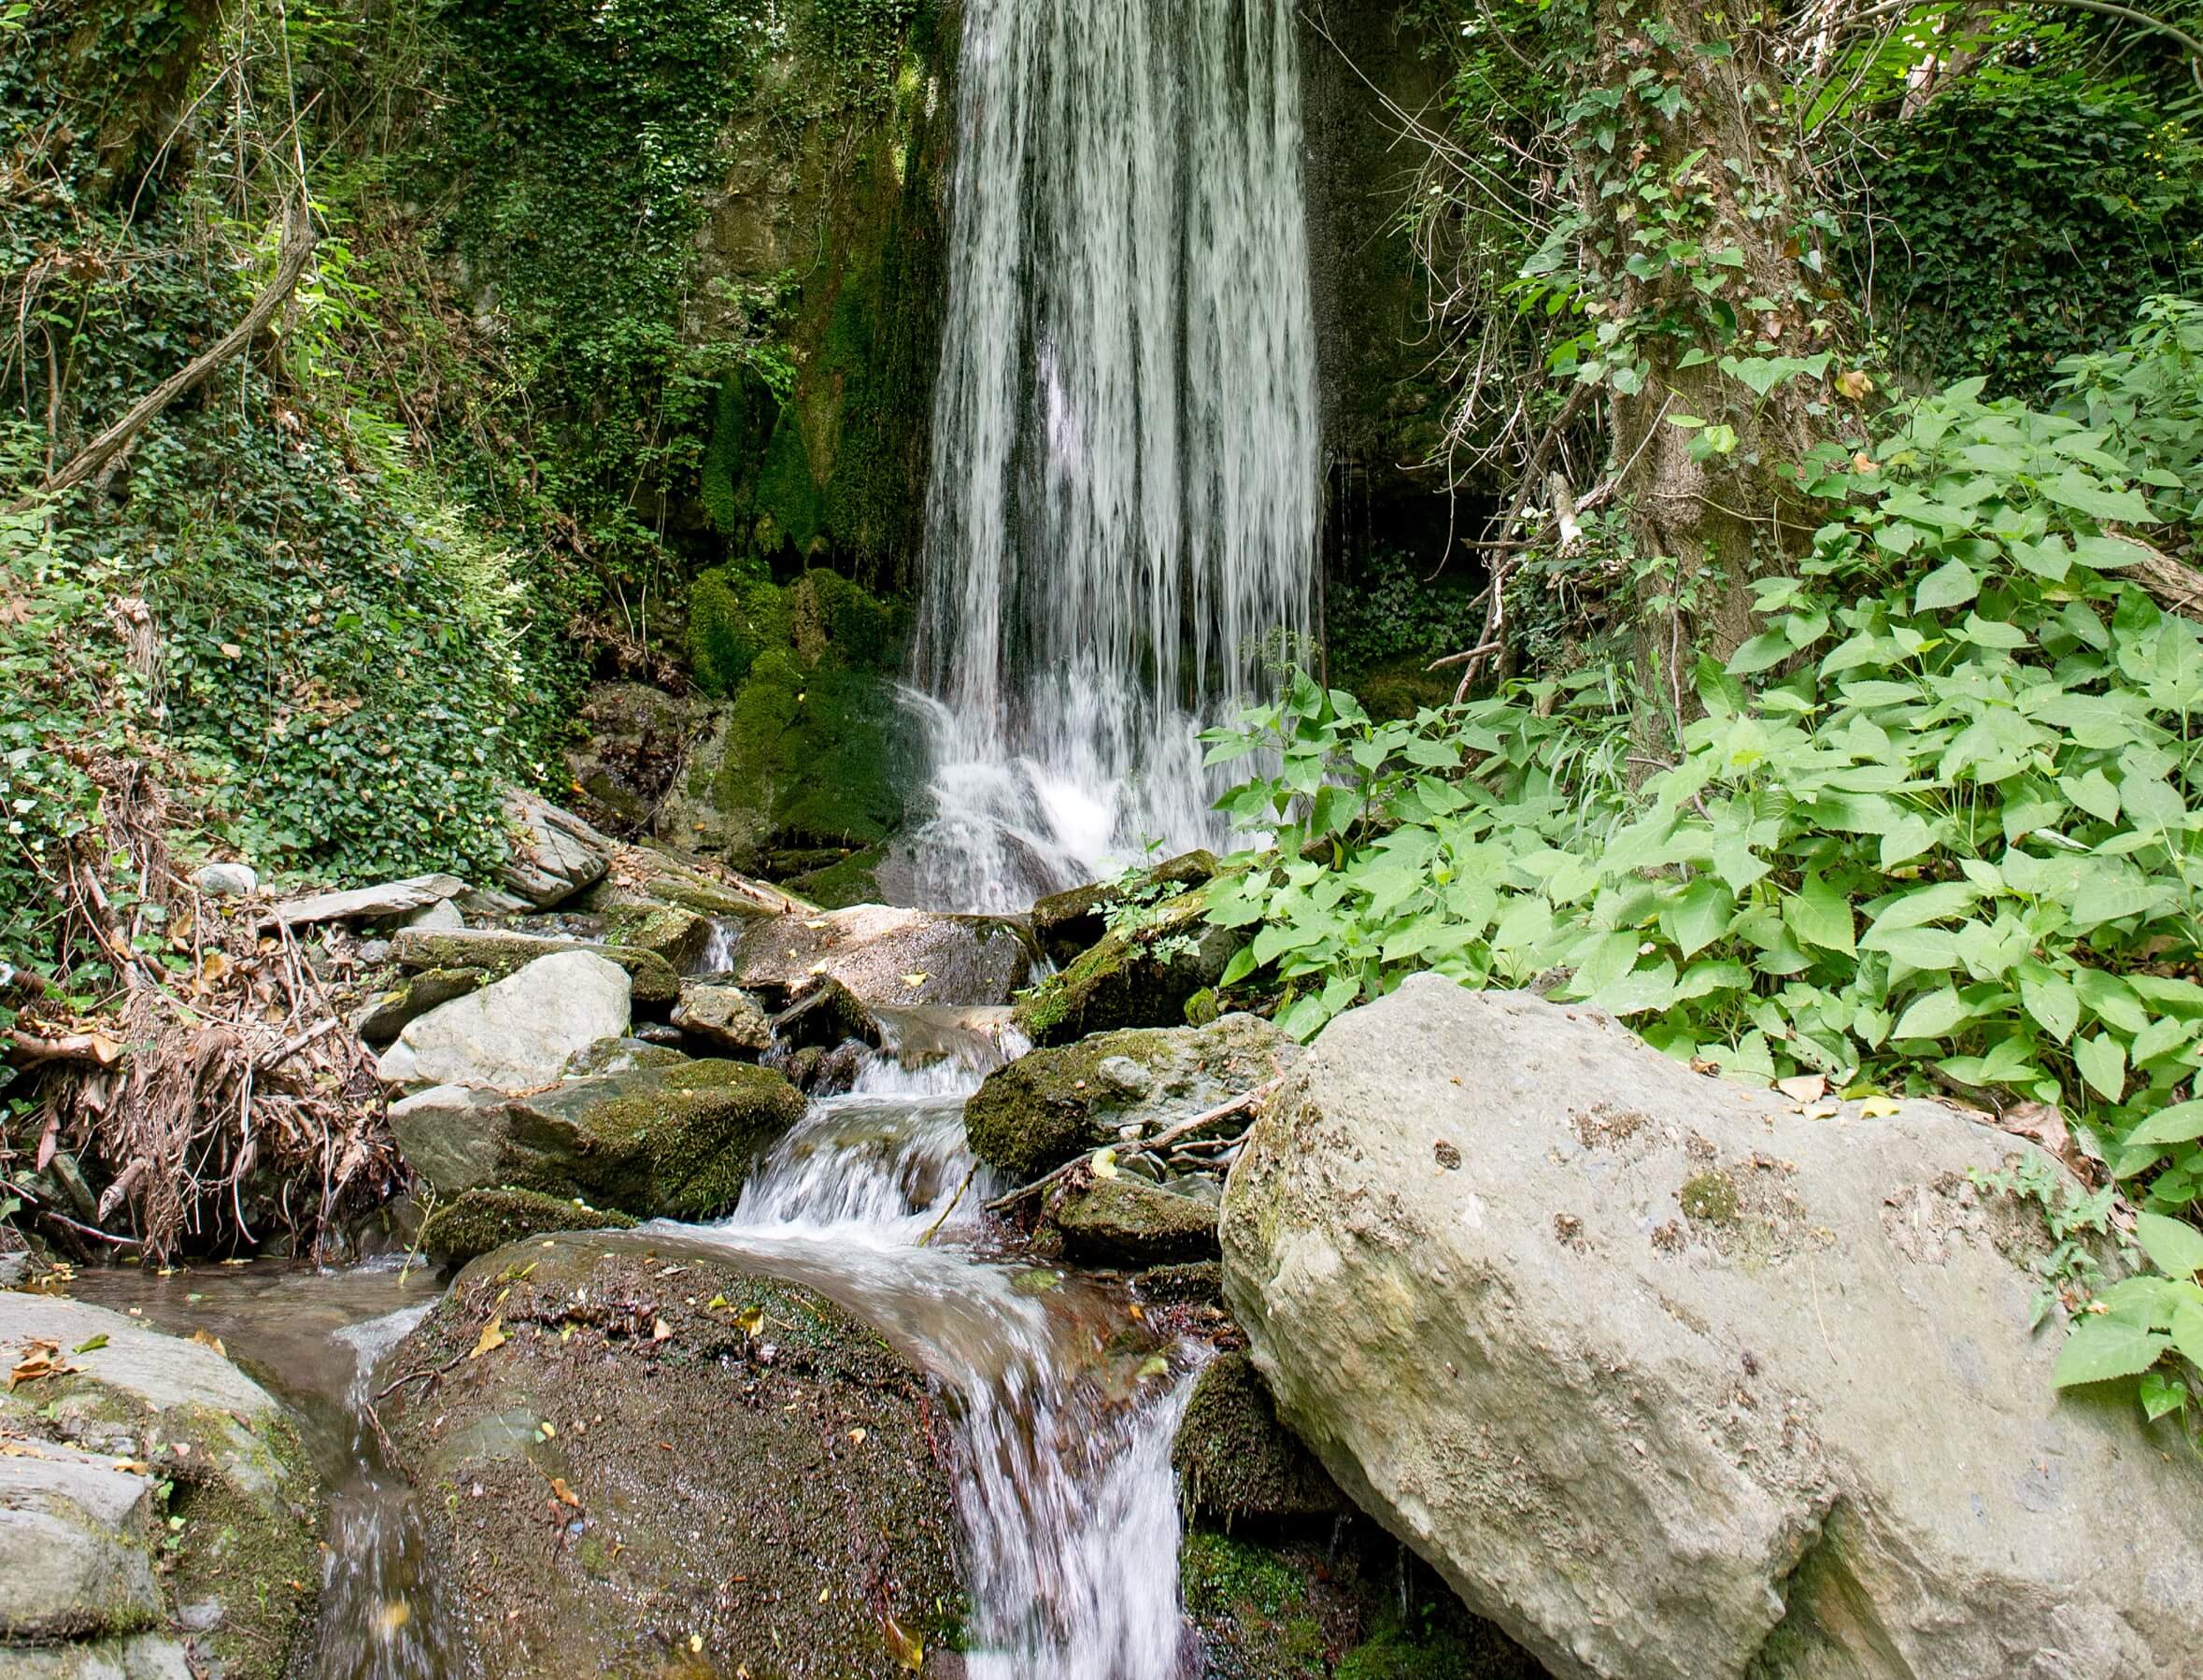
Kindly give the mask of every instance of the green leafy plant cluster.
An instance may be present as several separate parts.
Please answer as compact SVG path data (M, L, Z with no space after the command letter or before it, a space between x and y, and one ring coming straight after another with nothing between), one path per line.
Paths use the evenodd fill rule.
M2203 153L2188 125L2131 86L2108 86L2078 72L2057 75L2004 74L1991 68L1940 94L1906 121L1882 125L1862 164L1865 214L1852 220L1843 254L1869 307L1870 328L1887 337L1896 364L1931 380L1983 372L1998 389L2037 395L2048 389L2057 362L2099 344L2105 321L2126 319L2143 296L2181 286L2196 272L2203 227Z
M1846 1093L1905 1086L2010 1094L2058 1105L2150 1213L2180 1223L2203 1201L2203 635L2126 578L2153 553L2130 533L2158 524L2151 495L2184 510L2197 486L2174 468L2196 440L2177 425L2159 437L2121 402L2167 375L2163 319L2145 325L2126 357L2071 368L2068 413L1982 401L1978 379L1892 411L1872 452L1816 458L1809 488L1830 514L1798 574L1757 582L1766 629L1723 667L1700 662L1692 694L1634 696L1670 711L1680 760L1642 762L1622 689L1591 673L1386 725L1302 676L1279 703L1214 740L1216 761L1272 747L1280 765L1226 798L1242 827L1276 826L1280 852L1212 894L1212 919L1260 929L1224 977L1231 985L1265 970L1282 993L1279 1021L1300 1036L1420 967L1474 984L1531 985L1610 1009L1663 1050L1763 1080L1817 1072ZM2139 1331L2161 1352L2169 1324Z

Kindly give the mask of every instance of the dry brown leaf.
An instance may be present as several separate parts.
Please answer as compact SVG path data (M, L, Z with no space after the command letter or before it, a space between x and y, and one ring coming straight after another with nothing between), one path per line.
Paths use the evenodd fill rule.
M553 1496L559 1502L576 1509L582 1508L582 1502L562 1477L553 1477L550 1483L550 1489Z
M671 1338L674 1333L672 1327L661 1317L654 1320L652 1334L653 1343L662 1342Z
M507 1338L502 1329L502 1317L494 1317L485 1325L475 1346L468 1356L471 1360L493 1351L506 1344Z
M226 1359L226 1347L220 1338L203 1329L192 1331L190 1341L210 1348Z
M1793 1101L1800 1103L1816 1102L1827 1092L1827 1081L1825 1075L1814 1074L1797 1075L1776 1081L1776 1089Z

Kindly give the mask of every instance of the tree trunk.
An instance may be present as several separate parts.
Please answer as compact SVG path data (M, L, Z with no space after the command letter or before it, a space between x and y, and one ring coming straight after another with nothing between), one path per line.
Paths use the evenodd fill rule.
M1593 42L1570 115L1576 198L1583 221L1581 272L1587 312L1597 320L1618 477L1616 494L1634 545L1644 674L1673 725L1691 713L1689 673L1700 652L1723 661L1755 630L1751 578L1790 569L1817 523L1804 508L1794 465L1836 429L1831 361L1769 384L1785 358L1815 358L1836 347L1841 293L1824 278L1820 231L1801 188L1793 137L1776 99L1784 78L1753 10L1736 0L1598 0Z

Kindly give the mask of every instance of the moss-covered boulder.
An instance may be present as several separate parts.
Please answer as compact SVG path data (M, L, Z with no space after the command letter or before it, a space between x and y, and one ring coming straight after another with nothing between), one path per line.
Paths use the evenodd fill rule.
M353 1016L353 1029L363 1041L378 1045L393 1041L409 1022L435 1008L478 990L493 977L485 968L469 966L401 975L393 985L371 997Z
M1018 1182L1029 1181L1087 1150L1118 1145L1127 1127L1147 1135L1267 1085L1300 1054L1298 1046L1270 1023L1252 1016L1235 1013L1204 1028L1137 1029L1098 1034L1076 1044L1031 1052L988 1075L966 1106L965 1126L974 1154Z
M678 995L679 978L671 963L655 952L618 946L492 929L440 930L411 928L400 931L393 941L392 954L403 968L418 971L479 970L491 981L504 978L545 956L571 950L588 950L627 971L632 982L631 997L636 1005L667 1005Z
M1109 913L1118 909L1121 919L1153 910L1215 877L1220 865L1213 851L1198 848L1168 860L1127 878L1088 884L1036 901L1031 911L1032 930L1044 951L1056 962L1067 963L1105 936Z
M273 1680L286 1673L312 1610L322 1571L317 1555L318 1489L296 1429L284 1408L214 1345L163 1334L123 1314L51 1296L0 1291L0 1343L11 1365L42 1342L52 1350L50 1374L14 1381L0 1396L0 1432L16 1473L0 1484L0 1673L123 1673L98 1665L115 1640L137 1633L150 1643L134 1652L148 1675L197 1672L163 1635L190 1609L201 1660L216 1659L235 1680ZM7 1644L7 1604L88 1543L94 1544L106 1580L121 1587L40 1629L40 1655Z
M1122 1173L1099 1178L1080 1169L1079 1181L1054 1196L1046 1217L1062 1237L1064 1254L1074 1260L1107 1265L1140 1265L1193 1260L1218 1256L1216 1206Z
M1325 1471L1276 1418L1272 1399L1244 1352L1222 1354L1201 1371L1173 1442L1172 1458L1187 1507L1228 1529L1248 1519L1300 1517L1338 1513L1351 1508Z
M1323 1516L1307 1522L1228 1531L1199 1522L1185 1535L1180 1553L1181 1590L1201 1650L1201 1673L1209 1680L1544 1680L1544 1670L1493 1628L1471 1616L1435 1575L1367 1519Z
M747 1674L790 1680L894 1680L958 1674L962 1606L946 1430L924 1377L865 1324L815 1292L734 1265L722 1255L602 1235L536 1238L476 1260L394 1359L404 1368L445 1371L434 1383L405 1387L381 1410L397 1453L421 1492L425 1571L467 1652L467 1671L495 1679L541 1674Z
M643 903L619 904L605 914L606 933L610 941L620 947L648 952L664 960L678 974L688 973L703 958L713 935L713 922L705 916L684 906Z
M1016 1023L1036 1045L1067 1045L1092 1033L1130 1027L1173 1026L1186 1020L1188 1000L1215 986L1246 936L1244 931L1212 926L1206 922L1206 894L1198 888L1160 904L1138 924L1111 932L1019 1000Z
M456 1198L470 1190L517 1189L646 1217L705 1218L730 1210L757 1161L803 1114L803 1098L781 1074L740 1061L686 1061L567 1081L544 1092L512 1100L459 1087L438 1087L391 1107L391 1126L409 1166L442 1197Z
M638 1220L616 1210L593 1208L582 1201L521 1189L472 1189L435 1207L423 1222L419 1238L422 1253L465 1261L531 1236L561 1232L632 1229Z
M730 978L746 986L793 994L822 975L841 983L868 1006L944 1005L963 1007L1004 1004L1030 975L1034 959L1028 931L1016 919L867 904L811 917L782 917L747 923L729 956Z

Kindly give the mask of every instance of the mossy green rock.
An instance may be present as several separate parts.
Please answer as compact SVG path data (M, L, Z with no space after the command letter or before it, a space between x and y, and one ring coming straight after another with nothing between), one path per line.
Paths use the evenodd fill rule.
M1206 924L1206 894L1197 889L1161 905L1141 927L1109 933L1019 1001L1016 1024L1036 1045L1056 1046L1120 1028L1170 1026L1185 1021L1187 1000L1216 984L1231 957L1245 941L1245 933Z
M512 1100L459 1087L437 1087L392 1107L391 1126L408 1163L440 1195L452 1199L473 1190L518 1189L647 1217L705 1218L730 1210L758 1160L803 1115L803 1100L781 1074L746 1063L719 1060L680 1061L570 1080L544 1092Z
M405 928L393 940L393 955L402 967L420 971L477 969L492 981L505 977L542 957L570 950L587 950L619 966L630 975L633 1003L647 1005L670 1004L677 997L680 980L673 966L659 953L631 947L496 930L443 931Z
M1091 883L1036 901L1030 912L1034 934L1048 957L1060 963L1069 961L1107 934L1106 913L1113 904L1134 905L1171 890L1201 886L1215 876L1220 864L1213 852L1198 848L1165 861L1128 879Z
M1030 1181L1086 1151L1116 1145L1127 1125L1152 1131L1192 1117L1271 1081L1300 1054L1296 1045L1269 1022L1237 1013L1203 1028L1138 1029L1099 1034L1077 1044L1033 1051L988 1075L966 1106L966 1132L974 1155L1020 1183Z
M1217 1255L1215 1206L1167 1190L1140 1178L1121 1174L1073 1187L1056 1197L1047 1217L1062 1235L1066 1254L1074 1259L1107 1264L1141 1264L1198 1260Z
M423 1223L419 1237L421 1252L465 1261L530 1236L561 1232L630 1229L638 1222L630 1215L534 1191L511 1189L473 1189L436 1207Z
M1228 1527L1245 1519L1308 1516L1340 1512L1351 1508L1320 1465L1278 1421L1267 1388L1244 1352L1221 1355L1201 1370L1174 1437L1171 1457L1187 1507Z
M479 989L493 977L485 968L472 966L433 969L402 977L396 985L374 997L354 1018L354 1031L368 1043L380 1044L395 1038L412 1020L437 1007Z
M687 973L703 957L712 936L712 923L704 914L677 905L634 905L618 907L606 914L606 933L620 947L648 952L664 960L677 973Z
M731 1262L723 1252L615 1234L535 1238L475 1260L392 1359L399 1368L447 1370L433 1392L409 1385L380 1408L398 1457L421 1491L422 1568L466 1654L464 1671L495 1680L548 1674L748 1674L783 1680L911 1680L906 1657L921 1649L919 1678L959 1675L962 1603L945 1422L923 1375L867 1324L816 1293ZM502 1340L477 1359L466 1358L494 1323Z

